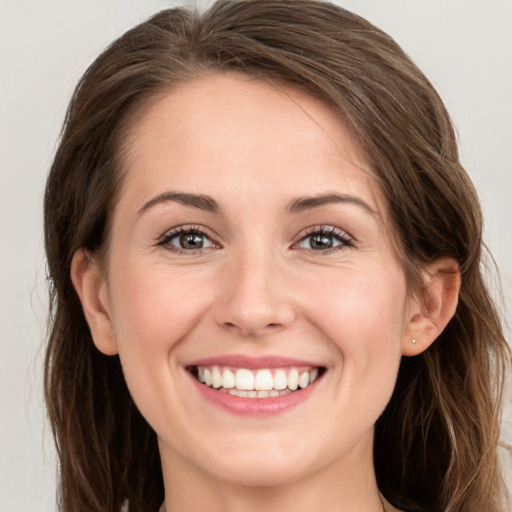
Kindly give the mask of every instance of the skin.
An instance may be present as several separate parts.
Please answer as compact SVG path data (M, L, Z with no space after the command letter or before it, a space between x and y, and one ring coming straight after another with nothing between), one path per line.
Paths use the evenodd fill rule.
M446 284L438 271L442 263L428 269L427 301L408 296L402 265L390 240L386 205L356 142L333 112L319 101L294 90L281 91L241 75L209 75L158 98L138 119L127 142L126 175L114 214L107 260L101 264L83 250L76 253L71 272L97 347L106 354L119 353L129 389L138 407L158 435L165 484L167 512L204 510L221 511L284 510L382 512L372 459L374 424L391 397L402 355L414 355L426 349L446 324L455 307L457 286ZM309 360L327 369L309 398L294 408L270 417L237 416L203 399L185 368L192 360L225 354L289 356ZM160 201L162 193L175 192L210 196L219 206L218 213L172 200ZM178 227L200 229L205 247L199 250L179 249L179 237L166 236ZM291 212L289 207L299 198L335 194L351 198ZM322 228L335 247L329 250L312 250L310 234Z

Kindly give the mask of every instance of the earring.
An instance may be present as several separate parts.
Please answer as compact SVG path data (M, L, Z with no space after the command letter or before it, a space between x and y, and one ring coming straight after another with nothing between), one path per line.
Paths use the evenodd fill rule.
M416 339L412 339L412 343L415 344L416 344Z

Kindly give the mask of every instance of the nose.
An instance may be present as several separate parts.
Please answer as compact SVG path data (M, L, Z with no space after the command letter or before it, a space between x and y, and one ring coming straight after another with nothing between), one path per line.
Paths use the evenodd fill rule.
M214 316L217 324L232 331L237 334L255 339L264 337L271 333L274 333L294 323L296 312L292 299L290 281L286 276L286 272L271 254L257 253L253 251L249 254L245 252L238 255L225 268L223 283L219 288L219 297L214 307Z

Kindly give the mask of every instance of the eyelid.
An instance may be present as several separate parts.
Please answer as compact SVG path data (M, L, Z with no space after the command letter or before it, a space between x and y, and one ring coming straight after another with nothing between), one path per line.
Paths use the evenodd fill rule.
M297 241L292 244L292 248L309 252L313 252L319 255L326 254L331 252L354 247L355 243L355 239L348 233L346 231L331 225L325 224L317 224L309 227L299 233L296 237ZM304 249L297 246L306 238L316 234L324 234L337 237L342 243L336 246L324 250Z
M171 252L180 253L185 253L189 255L200 253L209 249L217 249L222 247L210 230L201 225L193 224L183 224L170 229L164 232L156 241L155 246L162 246ZM309 227L303 230L295 237L296 241L292 244L291 248L319 254L325 254L354 246L355 239L344 230L328 224L318 224ZM168 243L179 234L198 233L208 238L214 247L204 247L197 249L182 249ZM322 234L336 237L341 243L330 248L319 250L298 247L301 242L308 237L317 234Z
M221 247L220 243L216 240L216 238L208 229L203 226L195 224L183 224L170 229L163 233L157 240L155 246L161 246L172 252L186 254L190 255L199 253L209 249L215 249ZM206 247L193 250L187 250L168 244L173 238L182 234L187 234L189 233L198 233L209 239L213 245L213 247Z

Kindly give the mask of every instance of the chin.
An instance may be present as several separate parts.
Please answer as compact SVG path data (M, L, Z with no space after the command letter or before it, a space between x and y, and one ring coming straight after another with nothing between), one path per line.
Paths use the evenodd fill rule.
M202 458L202 466L204 470L219 479L236 485L266 487L290 484L314 470L316 466L321 465L322 459L321 454L315 455L306 451L301 443L279 435L272 439L267 436L256 435L230 443L229 448L221 443L216 444L218 449L207 457Z
M290 484L299 479L308 472L308 468L299 466L295 461L273 461L271 457L267 457L262 461L261 457L256 461L250 461L244 460L242 464L227 464L224 462L218 466L211 468L214 475L219 479L237 485L251 487L264 487L283 486Z

